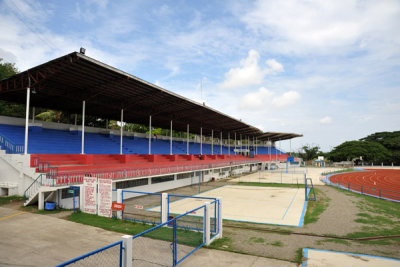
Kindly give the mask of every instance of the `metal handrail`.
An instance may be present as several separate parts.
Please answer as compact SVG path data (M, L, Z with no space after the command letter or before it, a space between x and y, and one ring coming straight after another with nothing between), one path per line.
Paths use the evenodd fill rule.
M34 185L38 185L37 184L40 177L40 182L39 184L41 187L42 183L42 175L44 174L40 174L32 183L24 192L24 203L26 203L27 197L26 199L28 191L32 188L34 188Z
M54 179L53 184L47 184L48 186L68 184L72 184L81 183L84 176L95 176L100 178L117 179L121 179L135 177L140 177L152 175L157 175L171 173L192 171L204 169L223 167L227 167L235 165L254 163L258 163L261 161L255 160L247 161L237 161L225 162L210 164L203 164L180 166L165 167L151 168L136 168L118 169L114 169L102 171L91 171L91 170L75 172L59 172L58 170L54 173L48 174L51 179Z
M23 153L24 151L24 144L20 144L16 143L8 138L1 134L0 135L0 143L1 147L4 147L7 153Z

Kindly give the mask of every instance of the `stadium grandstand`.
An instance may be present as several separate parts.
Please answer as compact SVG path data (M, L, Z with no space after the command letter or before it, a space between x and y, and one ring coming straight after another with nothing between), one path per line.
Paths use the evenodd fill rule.
M73 52L0 81L0 100L8 102L26 105L26 119L0 116L0 166L3 174L0 181L1 195L10 195L17 194L26 196L26 205L39 203L39 208L43 208L44 201L52 201L62 208L72 208L72 202L69 189L71 185L78 186L82 184L84 176L108 178L113 180L113 188L119 189L123 188L156 192L189 185L196 179L206 182L227 177L234 174L269 168L274 163L287 162L290 155L276 148L275 142L303 136L295 133L263 132L259 129L202 104L195 102L91 58L80 52ZM135 123L169 130L169 136L157 136L150 133L125 132L123 126L120 130L90 127L84 123L87 115L118 121L122 123ZM53 109L82 116L82 124L67 124L35 120L35 107ZM173 137L173 131L187 133L182 137Z

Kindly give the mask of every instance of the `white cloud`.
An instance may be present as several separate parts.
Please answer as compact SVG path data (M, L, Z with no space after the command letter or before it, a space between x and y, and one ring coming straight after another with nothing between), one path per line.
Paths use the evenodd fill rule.
M236 68L231 68L225 75L225 81L221 85L222 88L236 88L253 85L257 85L261 83L266 75L269 74L281 72L283 71L283 66L278 62L274 59L267 60L266 64L269 66L266 68L261 68L259 65L260 54L255 50L250 50L248 53L248 57L240 62L240 67Z
M284 70L283 65L275 60L276 59L271 59L266 61L267 65L270 67L270 71L273 73L277 73L285 71Z
M361 47L370 50L372 45L380 45L384 43L391 46L395 43L399 44L400 40L399 28L394 25L399 25L400 3L394 0L368 1L349 0L345 1L299 1L295 0L281 1L273 1L257 0L244 16L239 15L249 28L259 33L267 35L265 39L270 49L288 53L313 53L318 52L341 53L349 49L357 49ZM335 48L343 48L338 50L331 50Z
M297 91L287 91L289 92L285 92L282 96L278 96L273 99L272 103L277 107L281 107L281 108L290 106L294 104L299 100L301 96L300 95Z
M332 122L332 118L329 116L325 116L324 118L320 119L320 121L319 122L323 124L330 124Z
M263 87L261 87L257 92L249 93L244 96L240 104L241 108L254 109L258 109L262 108L262 106L267 104L274 94L274 93L267 89Z
M244 109L257 110L261 109L264 107L272 106L278 108L283 108L288 107L296 103L301 97L299 93L295 91L288 91L281 95L277 95L273 92L269 90L264 87L262 87L256 92L249 93L245 95L240 103L240 107Z

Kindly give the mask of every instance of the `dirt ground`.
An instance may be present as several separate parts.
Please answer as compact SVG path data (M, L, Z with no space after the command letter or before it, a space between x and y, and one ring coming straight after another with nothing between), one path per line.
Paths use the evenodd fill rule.
M356 221L359 213L364 212L359 205L362 198L350 193L342 191L332 187L323 185L316 185L317 201L325 201L328 205L316 222L307 224L303 227L290 227L259 224L244 223L229 221L224 221L224 225L223 240L211 246L217 249L264 257L279 259L293 262L298 260L301 255L301 249L305 248L309 248L356 253L395 258L400 259L400 238L382 241L355 241L340 239L336 239L328 236L336 236L343 237L351 233L362 231L365 225ZM168 191L169 194L188 195L193 195L197 194L199 189L197 185L193 185ZM227 181L218 181L204 184L201 185L201 192L209 190L225 185L235 183ZM159 200L155 198L142 198L140 205L143 205L143 210L159 205ZM62 212L51 215L61 218L66 217L70 212ZM290 231L292 234L271 232L276 230L283 231ZM14 203L5 205L9 207L14 205L14 208L21 204ZM319 174L315 174L313 178L318 179ZM324 235L322 237L314 235ZM400 231L396 234L400 235Z
M318 186L319 192L317 198L322 194L326 197L330 198L329 206L321 215L317 222L308 224L301 228L293 227L276 227L265 225L233 224L230 222L224 222L224 237L230 240L228 247L225 249L256 255L292 261L296 259L298 250L305 248L310 248L366 254L387 257L400 258L400 242L387 242L388 244L378 244L372 241L352 241L322 237L291 234L280 234L268 232L264 232L265 229L276 229L292 231L296 233L308 233L322 235L342 236L362 230L363 224L355 222L357 215L360 211L357 205L359 198L350 196L341 192L334 188L326 186ZM259 228L256 230L242 229L245 227L253 228ZM243 228L231 228L231 226L238 226Z
M400 258L400 242L387 242L387 245L369 241L354 241L313 236L290 234L282 234L269 232L268 230L284 230L302 234L307 234L335 236L344 236L350 233L361 231L364 225L360 223L355 222L358 213L362 212L358 206L359 198L348 193L347 194L332 187L323 185L316 182L317 200L324 199L330 203L325 210L319 217L317 222L307 224L302 227L290 227L261 224L244 223L229 221L224 221L224 232L225 242L220 246L215 246L219 249L266 257L275 258L290 261L295 261L298 256L298 250L305 248L310 248L366 254L387 257ZM234 177L226 180L206 183L201 185L201 192L209 190L229 184L236 184ZM194 195L198 193L198 185L194 185L167 191L168 194L189 195ZM147 208L153 207L159 203L158 201L143 198L140 204ZM319 180L319 171L315 168L307 170L314 181Z

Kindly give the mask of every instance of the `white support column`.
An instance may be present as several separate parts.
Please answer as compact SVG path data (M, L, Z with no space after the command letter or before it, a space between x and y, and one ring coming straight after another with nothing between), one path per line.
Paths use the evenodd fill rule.
M202 126L200 129L200 155L202 155Z
M234 143L235 147L234 145L235 149L234 152L235 150L235 156L236 154L236 148L237 146L236 141L237 143L236 138L236 131L234 135L235 141Z
M258 155L258 148L257 139L256 137L255 148L256 155Z
M222 130L220 133L220 155L222 155Z
M150 139L148 139L149 145L149 149L148 154L151 155L151 138L152 134L151 125L151 120L152 116L150 114L149 119L149 134L148 138Z
M218 201L219 201L218 216L218 226L219 228L218 233L219 233L217 238L222 238L223 234L223 224L222 209L223 209L222 205L223 201L222 202L222 197L217 197Z
M230 155L230 132L228 132L228 155Z
M44 192L39 189L38 198L38 208L39 210L43 210L44 208Z
M205 204L205 218L206 222L204 234L205 236L205 240L206 246L210 245L211 241L210 243L210 204L211 203L207 202Z
M27 155L28 151L28 138L29 120L29 115L30 97L30 87L27 88L26 101L26 113L25 128L25 132L24 149L24 154ZM29 80L29 85L30 83L30 78Z
M173 142L172 137L172 123L173 123L171 119L170 124L170 155L172 155L172 146Z
M269 143L268 148L269 153L267 153L271 156L269 156L270 162L272 160L271 151L271 143L269 138L268 141L268 145Z
M211 155L213 155L213 131L212 129L211 142Z
M36 122L35 121L35 107L32 107L32 123Z
M77 123L77 114L75 114L75 119L74 124L76 127Z
M84 154L84 141L85 125L85 100L83 100L82 109L82 135L81 150L81 154Z
M121 156L123 154L122 150L123 146L123 109L121 109L121 119L120 123L121 121L120 132L120 152Z
M130 235L125 235L121 237L121 239L123 242L123 246L124 250L123 251L122 266L125 267L132 267L132 261L133 257L132 252L133 252L132 247L132 236Z
M240 153L242 153L242 134L240 134Z
M162 193L161 198L161 223L164 223L168 221L168 194L166 193Z
M189 155L189 124L187 124L187 155Z
M117 203L122 203L122 189L117 189ZM122 211L118 210L117 211L117 219L122 219Z
M83 185L78 185L79 187L79 198L80 202L79 205L80 211L83 211L84 209L84 185L82 184Z

